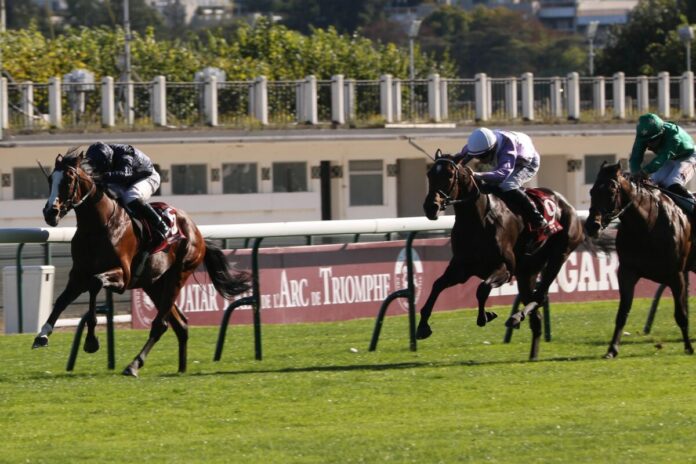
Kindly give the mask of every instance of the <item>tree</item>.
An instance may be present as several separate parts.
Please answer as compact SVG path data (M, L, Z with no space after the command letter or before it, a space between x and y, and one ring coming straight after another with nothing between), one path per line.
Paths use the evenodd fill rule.
M627 24L620 27L614 27L610 32L607 45L597 53L597 69L600 74L610 75L620 70L629 75L653 75L660 71L667 71L678 74L684 71L685 51L677 32L678 27L687 23L689 18L687 14L696 15L694 1L662 0L642 0L630 14ZM696 20L692 15L691 21Z

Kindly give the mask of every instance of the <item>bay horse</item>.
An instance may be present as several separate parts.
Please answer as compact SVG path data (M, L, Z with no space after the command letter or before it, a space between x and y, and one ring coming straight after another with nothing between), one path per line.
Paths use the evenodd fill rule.
M540 249L531 255L524 253L530 236L521 217L515 214L494 194L482 192L469 167L461 165L450 155L442 155L438 149L433 166L427 173L429 189L423 205L426 217L435 221L440 211L450 204L454 207L455 221L451 234L451 247L453 256L443 274L434 282L429 296L421 310L417 338L424 339L430 336L432 331L428 323L434 305L440 293L451 286L464 283L474 276L483 279L476 291L478 306L477 326L482 327L498 316L494 313L485 311L485 303L492 289L516 278L521 301L525 306L523 310L511 316L505 324L509 327L516 326L529 315L532 337L530 360L538 359L539 342L542 331L542 316L538 310L547 297L548 289L569 255L584 238L581 222L578 218L574 207L568 203L562 195L547 189L541 189L555 204L554 215L563 229L552 235ZM542 278L537 282L540 272Z
M673 293L675 321L681 330L686 354L693 354L694 350L688 337L688 271L696 271L696 250L694 246L693 225L687 216L668 195L646 181L634 180L623 174L620 164L605 164L601 166L591 191L591 205L585 227L587 235L595 237L615 219L620 221L616 237L616 250L619 261L617 274L620 297L613 336L605 357L609 359L618 356L620 340L632 305L635 285L640 278L646 278L669 287Z
M183 238L170 244L168 249L148 256L137 276L133 273L142 244L126 210L99 185L93 179L82 152L72 149L65 156L57 155L53 171L50 175L45 171L49 181L50 195L43 210L44 220L51 226L55 226L71 210L76 211L77 229L71 243L72 266L66 287L57 299L47 321L34 341L33 348L48 346L48 337L63 310L82 293L89 291L89 305L87 323L88 332L83 349L91 353L99 350L99 342L95 335L97 294L103 287L122 294L126 289L142 288L157 308L157 314L152 324L148 339L141 351L125 369L122 374L137 377L149 352L170 324L178 340L178 372L182 373L186 371L188 330L187 319L175 302L185 281L200 264L204 264L215 288L225 298L230 298L247 290L249 277L245 272L232 272L222 251L212 243L205 240L191 218L183 210L175 210L176 226Z

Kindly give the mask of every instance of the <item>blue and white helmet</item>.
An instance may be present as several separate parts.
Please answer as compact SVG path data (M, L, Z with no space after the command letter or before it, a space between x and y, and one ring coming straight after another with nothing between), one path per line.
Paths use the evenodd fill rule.
M475 157L484 155L492 151L496 146L497 142L497 138L494 132L488 128L482 127L474 130L469 136L467 144L468 154Z

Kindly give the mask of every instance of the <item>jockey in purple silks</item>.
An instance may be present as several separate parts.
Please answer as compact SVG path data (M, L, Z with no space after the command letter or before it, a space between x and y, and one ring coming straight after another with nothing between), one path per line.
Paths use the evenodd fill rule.
M126 144L106 144L99 141L87 147L86 158L93 171L95 179L106 184L111 191L115 193L131 216L149 224L152 236L151 247L158 247L149 251L154 253L163 249L164 240L170 228L147 201L160 186L160 177L148 156L138 149Z
M522 217L532 233L532 240L527 249L527 253L533 253L541 247L549 237L548 223L534 203L522 189L522 186L536 175L540 166L540 156L528 135L520 132L493 130L486 128L478 128L471 133L466 144L458 154L454 155L456 161L465 164L473 159L494 166L493 170L485 172L475 172L474 177L481 185L494 187L488 189L501 198L512 212Z

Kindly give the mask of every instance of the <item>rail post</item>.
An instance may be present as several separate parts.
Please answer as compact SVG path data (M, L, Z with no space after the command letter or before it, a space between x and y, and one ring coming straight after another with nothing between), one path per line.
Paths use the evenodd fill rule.
M390 303L395 299L404 297L408 299L409 332L410 346L411 351L417 351L415 312L415 290L413 266L413 241L418 231L411 231L408 236L406 242L407 287L408 288L398 290L389 295L383 302L381 306L376 320L372 338L369 347L369 351L375 351L378 343L379 337L387 309Z
M254 335L255 345L255 360L262 360L261 326L260 313L260 289L259 272L258 253L263 237L256 237L254 241L251 258L252 262L252 295L248 297L242 298L230 303L224 312L220 327L216 348L213 360L218 362L221 358L223 349L229 320L233 312L237 307L245 305L251 305L253 312Z
M17 299L18 328L18 333L23 333L23 273L22 256L23 250L25 243L20 243L17 250L16 257Z

